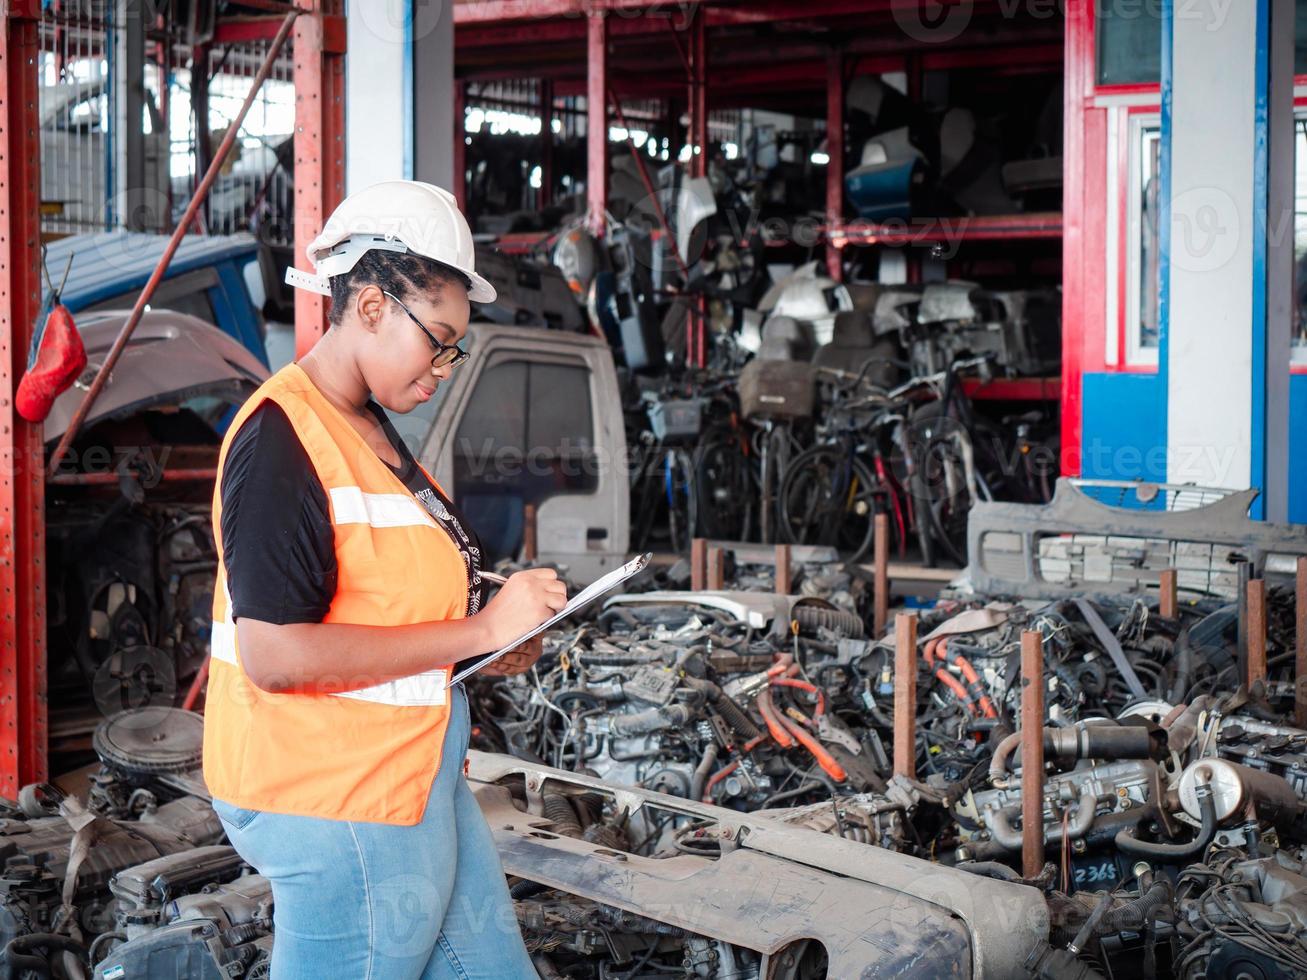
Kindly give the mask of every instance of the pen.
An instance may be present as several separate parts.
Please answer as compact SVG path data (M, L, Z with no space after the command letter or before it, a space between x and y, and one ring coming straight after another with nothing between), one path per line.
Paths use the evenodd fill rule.
M507 578L494 572L482 571L480 574L482 579L501 586L507 582Z

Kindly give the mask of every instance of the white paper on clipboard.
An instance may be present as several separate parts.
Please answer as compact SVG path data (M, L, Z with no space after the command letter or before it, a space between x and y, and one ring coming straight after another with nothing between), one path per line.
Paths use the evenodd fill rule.
M630 561L599 579L573 597L562 610L534 629L522 635L503 648L482 658L472 665L460 671L450 679L448 687L458 682L547 630L554 625L645 569L652 557L652 553L646 553Z

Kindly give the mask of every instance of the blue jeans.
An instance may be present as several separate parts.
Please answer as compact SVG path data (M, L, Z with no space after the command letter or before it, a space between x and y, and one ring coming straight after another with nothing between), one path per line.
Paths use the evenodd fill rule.
M469 709L462 683L454 687L442 761L421 822L413 827L306 817L243 809L215 799L213 805L238 853L272 882L275 936L270 980L482 980L537 979L519 929L491 833L462 772L470 731Z

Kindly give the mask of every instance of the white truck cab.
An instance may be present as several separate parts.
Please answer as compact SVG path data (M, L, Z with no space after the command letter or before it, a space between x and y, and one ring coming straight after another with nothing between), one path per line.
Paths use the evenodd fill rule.
M627 447L617 377L610 348L600 339L575 333L473 322L463 346L473 355L442 384L431 401L393 422L419 459L456 503L480 538L488 562L521 554L527 504L536 506L537 560L565 565L572 580L586 584L626 561L630 531Z

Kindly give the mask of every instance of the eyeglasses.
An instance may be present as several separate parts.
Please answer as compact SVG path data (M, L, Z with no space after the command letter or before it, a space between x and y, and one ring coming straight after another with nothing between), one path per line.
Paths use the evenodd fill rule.
M437 350L431 361L432 367L455 366L466 360L471 355L455 345L447 345L440 342L398 297L387 291L383 290L383 294L395 302L422 331Z

